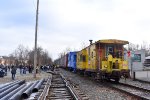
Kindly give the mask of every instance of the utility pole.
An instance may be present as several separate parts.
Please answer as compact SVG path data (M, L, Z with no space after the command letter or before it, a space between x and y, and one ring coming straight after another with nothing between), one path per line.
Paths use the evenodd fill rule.
M36 74L37 60L37 37L38 23L38 19L39 5L39 0L37 0L37 4L36 15L36 20L35 33L35 43L34 56L34 73L33 77L36 78Z

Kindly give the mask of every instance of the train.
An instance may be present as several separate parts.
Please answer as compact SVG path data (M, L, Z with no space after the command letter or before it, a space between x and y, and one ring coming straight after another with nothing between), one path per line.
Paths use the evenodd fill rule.
M56 60L55 61L56 64L64 68L67 68L71 70L71 71L78 72L89 75L97 79L104 80L113 80L117 82L119 81L121 77L126 77L124 78L130 77L130 71L128 65L128 61L124 59L124 45L129 44L129 42L124 40L112 39L101 39L103 40L99 40L94 43L93 44L91 39L90 41L90 45L86 47L79 51L70 52L65 55L62 56Z

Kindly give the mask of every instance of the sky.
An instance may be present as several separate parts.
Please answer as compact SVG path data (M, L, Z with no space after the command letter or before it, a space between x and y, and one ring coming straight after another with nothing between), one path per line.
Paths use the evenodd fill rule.
M37 44L47 50L54 60L56 59L60 53L65 51L68 48L73 51L81 50L83 46L88 45L91 38L94 42L103 39L115 39L126 40L132 43L137 44L142 44L143 41L150 43L150 10L150 0L40 0L39 10L38 31L38 37ZM36 4L36 0L0 0L0 37L1 35L0 44L0 55L8 55L14 51L18 47L19 43L31 49L34 47L35 31Z

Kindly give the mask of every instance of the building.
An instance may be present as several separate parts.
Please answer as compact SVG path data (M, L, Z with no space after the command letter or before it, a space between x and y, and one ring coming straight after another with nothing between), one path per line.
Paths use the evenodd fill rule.
M16 60L15 61L15 57L10 57L4 56L0 56L0 64L7 65L14 65Z

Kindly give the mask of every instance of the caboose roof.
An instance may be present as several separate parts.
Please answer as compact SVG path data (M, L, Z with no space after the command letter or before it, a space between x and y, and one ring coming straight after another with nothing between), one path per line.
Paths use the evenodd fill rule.
M100 43L111 44L123 44L121 45L129 44L129 42L124 40L111 39L104 39L102 40L96 41L96 43Z

